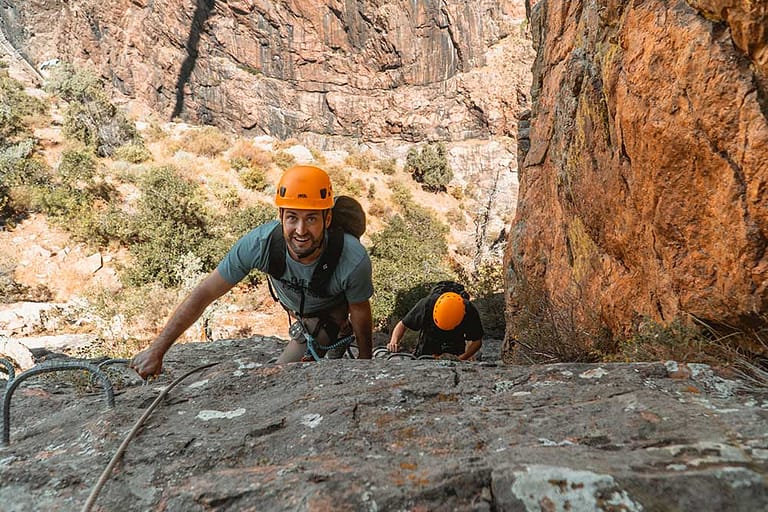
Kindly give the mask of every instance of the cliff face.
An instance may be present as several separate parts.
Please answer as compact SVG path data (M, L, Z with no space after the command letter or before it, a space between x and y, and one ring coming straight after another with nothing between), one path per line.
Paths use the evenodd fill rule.
M90 0L75 0L64 3L51 0L21 0L0 9L7 37L35 64L53 57L93 65L123 93L145 100L153 109L167 116L282 137L302 135L323 140L333 136L351 136L374 142L395 137L404 141L456 140L493 135L513 135L516 130L516 115L525 105L527 84L513 64L526 61L530 52L520 37L520 24L525 17L523 1L335 1L196 0L119 0L107 3Z
M571 307L577 321L597 317L614 332L626 332L645 319L663 323L692 315L712 324L747 329L765 323L768 304L768 93L768 6L764 1L688 1L627 2L539 1L531 10L536 57L528 144L521 144L520 200L507 254L511 303L509 323L515 323L515 300L524 288L535 289L555 303Z

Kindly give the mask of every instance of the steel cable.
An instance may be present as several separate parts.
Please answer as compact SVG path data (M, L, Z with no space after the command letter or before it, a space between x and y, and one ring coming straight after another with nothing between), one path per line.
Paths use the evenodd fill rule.
M12 362L4 358L0 358L0 368L6 372L8 376L7 381L7 385L14 380L15 376L15 368Z
M89 371L93 375L99 378L102 384L108 407L114 407L114 394L112 384L106 375L95 365L91 363L79 361L52 361L42 363L21 373L12 380L8 382L3 400L2 421L2 446L8 446L10 439L10 407L12 395L17 387L27 378L38 374L56 371L81 369Z
M219 361L194 368L176 379L163 390L137 421L112 458L102 473L97 483L91 492L85 504L82 509L82 512L89 512L96 500L103 486L109 478L114 467L139 429L164 397L177 385L187 377L199 371L219 364Z

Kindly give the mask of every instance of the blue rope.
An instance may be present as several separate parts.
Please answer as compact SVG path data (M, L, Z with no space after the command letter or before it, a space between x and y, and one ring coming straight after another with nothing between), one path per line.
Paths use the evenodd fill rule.
M349 345L354 338L354 334L352 334L340 339L328 346L324 346L318 343L313 336L311 336L305 329L305 337L307 341L307 353L311 355L316 362L321 360L316 351L315 346L320 349L326 351L334 349L344 345Z

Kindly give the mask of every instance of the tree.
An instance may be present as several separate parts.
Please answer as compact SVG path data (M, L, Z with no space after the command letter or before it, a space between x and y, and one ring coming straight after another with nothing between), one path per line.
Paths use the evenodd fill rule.
M45 86L47 91L58 95L69 104L64 114L64 135L90 146L98 156L111 156L117 148L129 143L140 144L141 141L132 122L111 102L100 79L88 71L76 69L70 64L62 63L54 68L53 76Z
M414 147L409 150L406 157L405 171L410 173L415 181L422 184L423 189L433 192L442 192L446 191L447 184L453 179L453 173L447 161L447 151L443 143L439 143L435 145L428 145L420 149Z

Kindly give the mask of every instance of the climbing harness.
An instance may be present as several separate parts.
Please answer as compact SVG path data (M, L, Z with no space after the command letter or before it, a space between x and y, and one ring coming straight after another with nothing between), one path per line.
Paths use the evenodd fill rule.
M82 512L89 512L96 500L103 486L109 478L115 465L126 449L128 445L143 424L164 397L177 385L190 375L207 368L220 364L219 362L213 362L193 369L187 372L173 381L165 388L161 392L151 405L147 408L126 437L102 473L96 485L95 485L82 509Z

